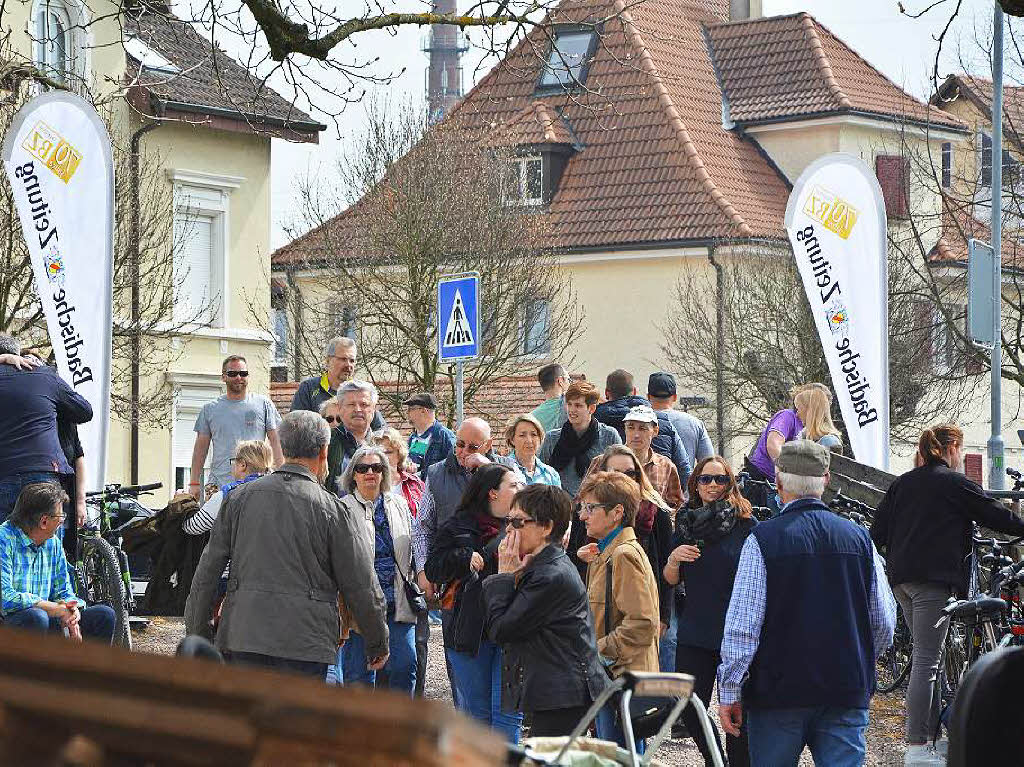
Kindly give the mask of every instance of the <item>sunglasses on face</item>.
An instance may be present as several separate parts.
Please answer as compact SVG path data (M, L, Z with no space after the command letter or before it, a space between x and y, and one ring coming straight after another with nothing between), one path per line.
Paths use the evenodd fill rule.
M528 524L532 524L538 521L530 518L511 516L509 516L504 519L506 526L510 525L514 529L518 530L523 528Z
M637 480L639 476L639 472L634 468L623 471L616 472L625 475L635 480Z
M336 423L341 423L340 417L332 416L325 416L324 419L327 423L332 424Z
M477 452L481 449L481 445L476 444L472 443L467 443L461 440L457 440L454 446L458 449L473 453Z
M249 371L245 370L230 370L225 372L225 375L230 378L237 378L235 377L247 378L249 375Z
M359 464L354 467L353 471L358 474L365 474L372 471L375 474L383 474L384 467L378 463L374 464Z
M713 483L720 485L726 485L729 483L729 479L727 475L721 474L711 475L713 474L703 474L698 477L698 482L703 485L709 485Z

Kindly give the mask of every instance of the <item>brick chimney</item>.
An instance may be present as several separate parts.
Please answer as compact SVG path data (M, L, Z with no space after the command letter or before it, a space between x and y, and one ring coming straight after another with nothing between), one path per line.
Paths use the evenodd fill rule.
M730 0L730 21L738 21L759 18L763 16L762 4L762 0Z

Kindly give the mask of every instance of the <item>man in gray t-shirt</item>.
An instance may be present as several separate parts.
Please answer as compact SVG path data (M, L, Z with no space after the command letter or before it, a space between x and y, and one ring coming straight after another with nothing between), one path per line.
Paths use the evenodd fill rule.
M213 449L210 472L207 481L223 485L232 481L232 460L236 444L244 440L268 440L272 450L275 468L281 464L282 458L277 429L281 419L274 405L266 396L247 394L248 372L245 358L238 355L231 355L222 364L222 377L228 393L203 406L195 425L196 439L193 452L189 492L198 498L201 490L199 479L211 445Z
M650 375L647 396L654 411L664 411L675 429L694 464L705 458L715 455L715 451L705 426L701 420L688 413L673 409L677 399L676 382L672 374L665 372L657 372Z

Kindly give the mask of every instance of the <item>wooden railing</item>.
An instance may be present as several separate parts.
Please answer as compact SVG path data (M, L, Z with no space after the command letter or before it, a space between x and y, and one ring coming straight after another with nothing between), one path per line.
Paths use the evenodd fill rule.
M127 765L257 765L264 767L320 765L497 767L505 762L505 741L442 703L353 688L334 688L304 677L190 659L133 653L117 648L0 628L0 764L12 767L62 765L123 767Z

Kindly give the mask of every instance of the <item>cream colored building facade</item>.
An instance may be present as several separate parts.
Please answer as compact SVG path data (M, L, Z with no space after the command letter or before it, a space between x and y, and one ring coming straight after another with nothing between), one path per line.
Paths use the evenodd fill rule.
M270 168L272 136L289 132L288 138L314 142L321 127L295 111L291 125L275 117L288 103L274 94L243 113L244 95L218 82L212 64L214 55L224 76L240 72L240 66L221 52L212 53L195 31L168 15L148 14L144 19L116 15L120 5L103 2L87 7L82 0L37 0L4 8L2 22L10 32L14 55L26 58L75 91L85 87L95 98L116 94L109 107L113 124L125 138L146 124L160 123L141 139L141 152L159 159L162 179L174 193L174 222L168 222L167 238L174 238L175 315L191 317L190 308L204 307L200 322L185 325L169 316L170 337L144 339L142 343L170 345L167 369L143 369L142 388L164 386L170 406L155 426L142 426L139 436L137 481L162 482L165 488L149 498L149 505L161 506L176 489L188 486L196 416L203 405L224 394L220 371L223 358L237 353L248 358L250 393L268 394L272 335L268 332L270 268ZM131 424L114 418L109 433L106 482L131 482ZM130 381L114 380L111 386L127 391ZM115 300L115 323L126 309Z

